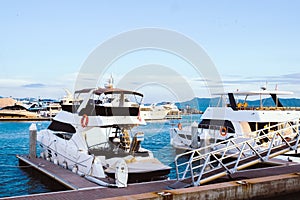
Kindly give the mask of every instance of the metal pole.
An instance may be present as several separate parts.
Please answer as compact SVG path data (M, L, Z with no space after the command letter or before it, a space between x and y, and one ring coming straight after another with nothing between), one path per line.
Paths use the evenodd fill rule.
M32 158L36 158L36 146L37 132L37 128L35 123L32 123L30 127L29 126L30 138L30 142L29 157Z

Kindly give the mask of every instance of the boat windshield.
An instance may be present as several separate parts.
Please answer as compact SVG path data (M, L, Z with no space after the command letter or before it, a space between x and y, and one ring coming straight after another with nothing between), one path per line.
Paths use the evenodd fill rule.
M235 110L244 109L259 109L270 108L279 109L284 108L284 106L281 101L281 99L277 96L280 95L284 95L291 94L290 92L270 91L259 91L241 92L237 91L237 92L221 94L216 107L231 107Z
M49 130L62 132L69 133L76 133L76 129L70 124L58 121L57 121L53 119L48 128Z

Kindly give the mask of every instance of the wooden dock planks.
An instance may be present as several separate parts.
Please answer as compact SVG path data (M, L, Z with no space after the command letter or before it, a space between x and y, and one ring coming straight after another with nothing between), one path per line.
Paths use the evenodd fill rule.
M17 155L17 158L21 161L29 165L30 165L39 171L56 180L67 187L74 190L93 187L99 187L97 184L93 183L78 175L60 166L54 164L48 161L41 158L30 158L26 156Z
M151 199L161 199L166 192L171 192L173 196L177 190L170 190L170 186L176 182L175 180L161 181L133 184L129 184L127 188L106 188L100 187L73 173L72 172L43 159L39 158L35 158L31 159L26 156L16 156L21 160L31 165L40 171L45 171L48 175L65 184L69 184L74 190L47 193L15 197L11 197L8 199L23 200L37 200L44 199L42 200L59 199L63 200L70 199L74 200L81 199L101 199L105 198L128 199L142 199L146 198ZM298 175L300 171L300 165L292 163L279 166L276 166L259 169L246 170L238 172L228 177L224 177L223 181L240 180L241 178L250 180L252 178L262 177L262 181L264 177L277 175L279 179L282 179L278 175L282 174L291 173ZM214 193L215 189L220 189L220 182L216 182L203 187L207 187L211 188L207 193ZM186 190L180 189L177 191L184 191L186 194L189 190L194 191L198 188L202 188L203 186L192 188ZM234 181L233 184L238 185Z
M91 182L80 176L72 172L50 162L41 158L30 158L26 156L17 155L17 158L28 165L30 165L39 171L54 179L69 188L73 190L55 192L33 195L29 195L17 197L13 197L9 199L13 199L53 199L70 199L74 200L79 199L96 199L116 197L121 196L128 195L132 195L150 192L159 192L163 190L171 189L167 187L175 182L175 180L149 182L143 183L129 184L127 188L104 188L96 184Z

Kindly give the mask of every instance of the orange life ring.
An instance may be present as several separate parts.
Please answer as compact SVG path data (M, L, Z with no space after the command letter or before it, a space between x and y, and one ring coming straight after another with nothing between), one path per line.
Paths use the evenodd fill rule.
M87 126L89 121L88 116L85 114L84 114L81 119L81 125L83 128Z
M140 115L140 112L139 110L137 118L141 123L142 119Z
M181 130L182 130L182 124L180 123L178 123L178 129Z
M227 135L227 131L226 127L221 127L220 130L220 135L223 136L223 137Z

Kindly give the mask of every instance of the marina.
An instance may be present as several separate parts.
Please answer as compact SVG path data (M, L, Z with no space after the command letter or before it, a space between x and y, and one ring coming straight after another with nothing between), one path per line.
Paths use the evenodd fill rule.
M222 194L227 193L229 188L225 189L219 185L235 181L234 192L245 183L252 182L252 188L258 187L263 184L267 184L270 179L273 184L291 181L291 173L298 174L300 169L299 159L294 154L298 150L300 140L298 115L296 110L291 119L284 118L275 122L256 125L256 130L246 131L250 137L230 136L236 132L241 133L240 128L228 127L226 120L223 126L227 130L234 130L223 136L222 129L213 124L214 130L220 130L221 137L215 134L203 134L202 122L207 122L206 113L202 115L187 116L177 119L150 122L146 123L144 118L140 116L139 107L143 95L137 92L114 88L109 84L104 88L84 89L76 92L81 100L62 105L62 111L58 112L47 124L47 128L37 128L36 122L30 124L29 131L29 154L16 154L20 168L27 167L47 177L62 187L54 192L13 197L11 199L41 198L45 199L70 198L76 193L75 199L80 199L84 196L91 195L96 199L120 197L120 193L125 198L135 198L137 194L141 198L159 198L163 197L181 198L192 195L198 198L205 194L213 199L223 199ZM271 197L265 194L248 190L242 193L237 192L231 197L236 199L251 195L256 198ZM185 142L176 142L184 147L174 146L174 141L181 131L189 129L188 123L190 127L189 137L184 136ZM165 145L159 143L147 133L152 127L154 136L160 135ZM230 98L230 108L238 112L237 103ZM297 188L285 188L285 193L298 192ZM198 188L210 186L204 193L197 193ZM284 108L275 95L274 101L279 103L278 110ZM218 195L213 194L215 190L221 190ZM133 102L139 99L130 95L141 97L139 102ZM160 149L155 152L154 144ZM162 158L161 152L168 153ZM268 185L269 190L276 186ZM281 176L277 180L274 175ZM241 112L248 111L241 108ZM146 150L148 142L150 148ZM200 120L199 125L195 122ZM259 109L249 109L255 111ZM187 127L182 128L182 124Z
M30 124L29 129L29 154L16 154L20 169L24 167L36 171L61 186L53 192L42 194L29 194L24 196L10 197L14 199L39 198L47 199L70 198L76 194L75 199L80 199L84 196L92 195L94 199L113 198L124 196L124 198L135 198L135 194L143 198L181 198L191 195L198 199L204 194L214 199L223 199L223 194L229 191L219 185L235 181L235 185L232 190L237 191L230 198L241 198L252 196L256 198L271 197L269 195L249 190L245 191L241 194L238 188L253 180L252 188L259 187L271 180L273 184L291 181L291 173L298 174L300 169L300 161L297 155L300 140L299 125L299 115L297 110L289 110L282 105L276 95L283 93L276 91L272 92L262 91L254 94L271 94L275 104L275 109L267 109L274 114L265 116L271 120L264 120L262 117L253 119L248 114L244 101L243 110L229 92L229 104L216 109L233 109L231 116L240 113L244 118L238 117L228 118L207 118L210 107L202 115L186 116L162 121L156 119L151 122L145 122L145 114L140 112L143 94L136 92L113 87L112 80L102 88L92 88L79 90L74 93L78 100L66 101L61 106L62 110L56 113L44 128L37 126L38 121ZM293 113L293 115L284 116L279 119L277 109ZM160 141L150 137L148 132L152 126L154 136L161 135ZM266 108L261 105L257 109L252 107L251 112L256 112L259 116L261 108L265 112ZM298 192L297 188L285 188L285 193ZM198 193L198 188L209 186L205 193ZM168 110L176 109L172 106L164 111L158 110L165 117ZM243 123L235 122L236 119L244 119ZM247 119L249 122L248 129L245 129ZM281 175L280 179L276 179L274 175ZM214 194L214 190L221 190L218 194ZM268 185L269 190L276 186ZM262 122L254 121L257 119L262 119ZM166 153L164 158L160 152ZM280 112L281 117L286 112ZM276 120L270 116L277 116ZM241 124L244 128L238 128ZM245 136L241 130L245 130ZM264 181L257 178L265 178ZM156 146L161 149L155 150Z
M53 100L47 100L49 101L43 100L29 99L22 99L4 98L0 98L0 121L48 121L52 119L61 109L61 105Z
M300 81L299 62L300 54L299 36L300 29L298 25L300 1L236 1L232 2L196 1L93 1L88 3L63 1L13 1L1 1L0 97L0 200L130 200L134 199L165 200L189 200L193 199L216 200L269 200L300 200Z
M197 198L205 197L202 195L210 196L210 199L223 199L225 195L232 195L230 191L240 191L233 196L228 196L228 197L237 199L241 198L242 199L246 196L250 197L255 194L253 197L269 197L268 195L254 191L253 188L260 188L263 186L269 190L276 188L278 184L287 184L292 180L294 184L299 178L298 173L300 169L300 165L298 163L290 161L284 161L280 159L271 159L262 166L257 169L245 169L232 174L226 175L207 184L201 184L201 186L185 188L188 184L175 179L169 180L149 182L134 184L130 184L125 188L106 188L98 185L87 180L83 177L58 165L39 157L33 158L26 156L17 155L21 166L30 166L66 187L65 191L58 191L58 192L16 197L11 197L11 199L37 199L41 198L46 199L68 198L76 199L80 199L86 196L92 197L93 199L112 198L146 198L159 199L165 196L172 196L172 198L184 198L191 195ZM281 194L298 192L297 187L281 188ZM245 184L251 184L251 190L247 189L245 192ZM219 191L218 196L214 191Z

